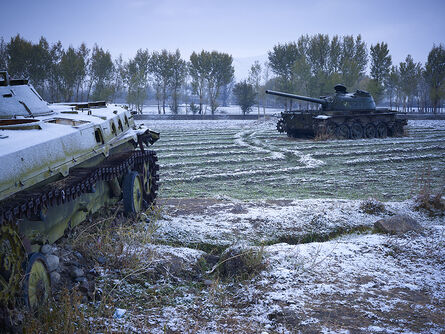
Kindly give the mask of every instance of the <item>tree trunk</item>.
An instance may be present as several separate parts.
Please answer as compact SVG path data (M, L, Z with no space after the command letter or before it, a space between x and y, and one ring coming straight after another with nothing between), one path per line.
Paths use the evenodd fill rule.
M80 101L79 100L78 95L79 97L79 91L80 81L79 81L76 86L76 102Z
M264 118L265 116L265 100L264 102L265 97L263 95L262 100L263 110Z
M90 101L89 100L90 93L92 86L92 81L91 79L88 85L87 96L86 102Z
M258 85L257 85L258 101L257 100L258 104L258 118L260 118L260 100L261 98L259 92Z
M173 107L173 111L176 115L178 112L177 99L177 95L176 88L174 88L173 93L172 99Z
M199 114L203 115L203 90L202 81L198 87L199 97Z
M165 83L162 88L162 106L163 114L165 114L165 108L166 92L166 88Z

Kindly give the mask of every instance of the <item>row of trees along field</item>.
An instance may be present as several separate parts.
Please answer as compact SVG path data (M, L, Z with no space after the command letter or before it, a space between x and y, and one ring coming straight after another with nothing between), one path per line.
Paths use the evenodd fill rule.
M227 104L229 95L227 91L234 79L233 58L226 53L202 51L198 53L193 52L188 63L182 59L179 50L171 53L166 50L150 52L142 49L138 50L134 58L124 61L121 56L113 60L109 51L105 51L96 44L90 51L84 43L76 49L71 46L64 50L60 41L51 46L43 36L36 45L16 35L7 43L0 37L0 69L7 69L11 76L18 78L28 78L42 96L51 102L98 100L116 101L124 99L131 106L140 112L150 92L156 98L159 113L164 113L168 105L173 113L177 113L180 102L189 103L192 112L203 113L204 104L208 104L212 113L216 111L220 98L225 99ZM194 95L198 106L189 98Z
M387 104L392 108L409 111L414 108L427 112L441 112L441 102L445 97L445 50L442 45L433 46L424 65L415 61L409 54L401 64L393 64L387 43L383 42L371 45L370 50L360 36L332 36L319 34L311 36L303 35L295 42L275 45L268 53L268 60L263 65L256 61L251 67L248 79L234 84L233 58L229 54L212 51L193 52L188 61L181 58L180 52L138 50L134 57L125 61L120 56L114 60L110 53L97 45L90 49L83 43L77 48L69 47L64 49L60 41L50 45L43 36L36 45L18 35L6 42L0 37L0 69L6 68L14 78L28 78L45 99L54 102L65 101L103 100L125 102L141 113L145 101L149 98L156 101L159 113L164 113L168 106L174 114L178 112L180 104L186 104L186 112L204 113L207 105L213 114L220 104L227 105L232 99L239 105L244 113L251 111L253 106L262 107L279 104L288 109L297 105L302 108L314 108L310 104L284 99L266 98L265 89L272 89L316 97L332 93L334 84L343 83L351 90L364 89L370 91L378 104ZM365 73L369 64L369 74Z

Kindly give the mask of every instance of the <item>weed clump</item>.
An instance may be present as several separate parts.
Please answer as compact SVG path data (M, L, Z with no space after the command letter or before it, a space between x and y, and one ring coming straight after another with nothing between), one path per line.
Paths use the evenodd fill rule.
M157 218L149 219L145 214L141 214L131 219L125 218L116 211L111 214L105 215L105 218L99 217L93 218L93 222L84 227L73 232L72 238L67 242L72 244L73 249L79 252L87 258L96 262L106 262L107 266L124 271L128 270L130 271L140 266L141 258L141 254L137 251L138 247L151 242L153 234L157 227L155 223ZM144 220L149 221L144 224L139 222Z
M70 292L65 287L57 300L52 300L48 303L43 305L33 312L26 312L24 320L23 333L80 333L88 333L92 331L92 325L86 316L81 304L82 294L76 289Z
M429 167L420 177L418 181L420 185L418 194L414 199L414 209L418 211L425 211L428 215L432 217L445 215L445 185L440 188L439 190L433 191L431 176L431 171Z
M331 132L333 131L328 131L328 129L324 126L320 126L316 132L316 134L314 138L314 141L324 141L336 139L335 133Z
M369 214L376 215L383 213L387 212L386 211L385 205L376 199L374 198L370 198L360 203L360 210L365 213Z
M438 216L440 217L445 215L445 201L442 191L434 194L428 193L420 193L415 199L414 209L418 211L425 211L429 216L433 217Z
M264 256L264 247L250 247L243 245L235 245L225 250L221 256L219 261L213 268L211 272L216 271L218 276L222 278L230 278L242 281L243 280L250 279L266 268L266 264Z

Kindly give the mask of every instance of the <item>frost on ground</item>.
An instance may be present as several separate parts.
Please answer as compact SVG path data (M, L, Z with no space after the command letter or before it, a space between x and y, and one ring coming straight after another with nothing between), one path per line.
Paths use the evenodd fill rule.
M445 309L445 271L444 256L445 226L443 218L431 218L421 212L413 211L413 201L385 203L386 211L376 215L366 214L360 211L360 201L338 200L258 201L236 201L228 199L196 199L180 200L171 199L161 201L163 211L152 243L137 250L151 260L158 273L143 282L124 283L119 291L121 304L117 303L116 307L129 310L121 319L114 319L116 327L156 333L216 333L233 332L258 333L330 332L373 333L440 333L445 327L443 316ZM206 274L215 262L211 263L227 246L246 241L263 252L264 270L246 280L224 279L214 274ZM407 214L417 220L425 229L420 233L409 233L402 235L387 235L375 233L372 228L374 221L396 213Z
M434 186L443 184L445 177L445 121L408 121L407 136L399 138L319 141L289 138L276 130L276 118L263 121L224 120L220 121L173 121L159 120L146 122L146 126L161 132L161 138L154 146L159 158L162 187L159 193L168 198L214 198L220 196L241 199L277 199L328 198L361 199L372 196L384 201L405 200L417 193L420 179L427 174Z
M100 268L99 286L105 291L113 290L113 314L119 315L106 321L117 331L158 333L442 333L445 329L445 219L414 210L413 197L425 181L434 191L444 186L445 121L409 121L407 137L350 141L316 141L290 139L276 131L274 121L227 121L153 121L146 125L162 134L156 146L161 167L160 215L150 223L156 225L148 243L133 242L125 247L121 256L136 255L140 262L133 271ZM253 247L262 255L263 269L244 279L222 277L218 272L224 250L234 245ZM410 232L400 235L377 234L373 227L376 220L396 214L405 214L416 220L424 229L419 233ZM368 207L360 204L370 196L385 202L370 201ZM135 230L144 231L146 222L136 224Z
M163 219L158 222L159 226L157 233L162 239L185 244L198 244L209 243L220 246L225 246L239 242L248 242L252 245L265 245L285 241L289 243L300 243L328 239L336 235L358 231L365 231L371 229L377 217L365 214L359 210L361 201L339 200L328 199L324 200L311 199L307 200L271 200L251 202L246 202L229 200L199 199L170 199L161 203L168 209ZM391 212L408 210L405 206L398 203L388 203L387 208Z

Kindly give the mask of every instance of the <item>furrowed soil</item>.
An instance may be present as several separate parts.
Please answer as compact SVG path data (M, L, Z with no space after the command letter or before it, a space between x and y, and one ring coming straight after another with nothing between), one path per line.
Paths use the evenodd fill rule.
M383 200L404 200L416 194L420 184L427 178L433 187L443 186L445 179L445 121L410 121L405 136L400 138L316 141L290 138L275 131L275 121L264 121L153 121L147 125L161 132L161 138L155 145L159 156L162 187L160 195L165 198L191 198L202 197L211 198L225 196L241 200L264 199L330 198L359 199L373 197Z
M445 217L417 210L413 198L421 192L437 193L445 186L445 121L410 121L405 136L399 138L319 141L290 138L276 131L275 120L263 121L172 121L158 120L146 122L149 128L161 132L161 138L153 147L159 157L161 185L156 207L131 223L123 218L110 220L78 244L78 250L90 263L85 272L96 272L95 291L101 291L101 297L81 301L86 332L181 333L441 333L445 330ZM374 230L374 222L396 214L408 215L421 225L420 231L396 235L381 234ZM236 246L254 252L231 256L229 261L251 253L235 268L244 274L223 275L221 269L228 261L224 253ZM376 210L363 210L364 201L371 209L376 202Z
M177 249L177 254L192 249L219 256L228 246L241 243L262 248L266 270L246 281L225 281L211 275L202 275L206 286L190 287L190 280L178 280L173 305L162 305L145 317L156 332L163 325L166 332L213 333L243 332L248 333L440 333L445 327L442 315L445 311L444 224L443 217L430 218L426 213L414 211L412 198L423 188L433 192L441 190L445 184L445 121L410 121L405 136L399 138L319 141L290 138L276 131L274 120L262 121L155 121L146 125L161 132L161 139L155 144L160 164L161 186L159 203L163 212L153 241ZM399 236L377 235L373 229L374 221L397 213L407 214L419 221L425 229L424 233ZM376 198L384 203L385 210L374 215L362 212L359 205L368 198Z

